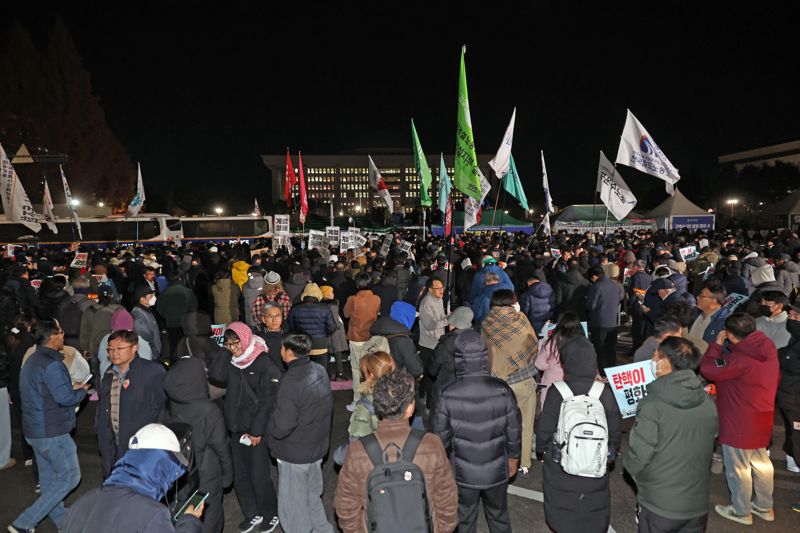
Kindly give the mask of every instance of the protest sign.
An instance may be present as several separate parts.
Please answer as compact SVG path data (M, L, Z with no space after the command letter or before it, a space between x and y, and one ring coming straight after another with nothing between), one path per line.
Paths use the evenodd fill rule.
M92 276L98 285L104 281L104 275L98 274L92 274Z
M412 243L408 241L403 240L400 244L400 249L401 253L405 252L410 254L411 246L412 248Z
M224 335L226 324L215 324L211 326L212 332L211 339L220 346L223 346L224 339Z
M542 329L539 333L539 338L548 338L553 335L554 332L557 325L558 324L549 320L545 324ZM589 334L588 331L588 323L582 320L581 325L585 335L588 339Z
M558 259L561 257L562 253L560 249L555 248L551 248L550 251L551 255L554 259Z
M42 280L40 279L32 279L34 280L30 280L30 284L33 288L37 290L41 287L42 283Z
M257 249L251 249L250 253L251 257L251 258L255 255L262 255L266 253L269 249L270 248L261 248Z
M346 253L348 250L353 248L352 237L350 231L345 231L340 233L339 238L339 243L340 253Z
M285 215L278 214L274 215L275 229L275 234L280 235L288 234L290 231L290 215Z
M325 232L317 230L309 230L308 239L308 245L307 247L309 250L314 249L318 249L325 248Z
M390 250L392 238L388 235L386 236L385 236L380 250L379 255L383 257L387 257Z
M656 377L652 374L651 361L646 360L640 362L623 365L605 369L607 378L623 418L635 416L639 401L647 395L647 385L654 381Z
M348 231L351 235L360 234L361 234L361 232L360 228L354 227L348 227Z
M70 263L70 268L78 268L82 269L86 267L88 262L88 253L79 253L81 252L75 254L75 256L71 264Z
M696 260L699 255L696 246L692 245L692 246L685 247L678 249L681 256L686 263Z
M631 277L636 273L636 269L628 267L624 269L623 278L623 285L627 287L629 283Z
M729 313L733 313L735 309L745 302L749 300L749 297L741 294L735 293L730 293L723 302L722 307L728 309Z
M360 248L364 246L367 242L367 238L359 233L354 233L350 232L351 236L352 242L354 248Z
M467 270L471 268L472 267L472 263L469 257L467 257L461 262L461 266L462 270Z
M328 226L325 228L326 240L332 245L338 244L340 239L340 228L337 226Z

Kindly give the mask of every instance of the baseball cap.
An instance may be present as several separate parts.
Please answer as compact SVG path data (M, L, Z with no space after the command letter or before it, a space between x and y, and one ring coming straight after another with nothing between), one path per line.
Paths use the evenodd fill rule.
M330 255L329 260L329 262L334 262L334 263L339 261L339 259L337 255Z
M188 466L189 462L182 451L180 443L175 433L164 425L156 423L151 423L144 426L140 429L130 438L128 448L134 450L152 449L169 451L173 453L180 463L184 466Z
M675 283L671 279L667 278L659 278L652 282L651 288L655 290L670 289L675 289L676 287Z
M497 259L491 256L487 256L489 255L483 257L482 262L483 265L491 264L495 264L497 263Z

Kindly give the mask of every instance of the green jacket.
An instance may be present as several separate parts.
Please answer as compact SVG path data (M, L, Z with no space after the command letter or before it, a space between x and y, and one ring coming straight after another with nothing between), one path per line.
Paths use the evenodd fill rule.
M378 428L378 419L376 415L370 414L370 410L365 400L369 401L371 405L373 395L369 394L358 401L354 409L350 419L350 423L348 429L348 433L351 438L359 438L373 433Z
M629 446L624 453L624 466L637 484L639 504L662 517L679 520L694 518L708 513L710 470L713 449L719 426L716 406L706 393L698 376L691 370L679 370L657 379L647 387L647 396L639 403L636 422L630 434Z

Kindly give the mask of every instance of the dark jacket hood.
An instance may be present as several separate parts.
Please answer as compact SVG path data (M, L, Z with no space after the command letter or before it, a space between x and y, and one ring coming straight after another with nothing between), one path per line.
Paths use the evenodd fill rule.
M564 372L566 379L594 379L598 374L596 353L592 344L586 337L581 334L566 340L559 346L559 351Z
M211 336L212 332L211 325L211 321L209 315L203 312L189 312L184 315L182 319L182 325L183 331L186 336Z
M417 312L415 306L403 301L397 301L392 304L390 313L391 318L403 324L410 330L413 326Z
M171 366L164 379L164 389L169 399L172 401L180 403L190 403L199 400L204 400L208 398L208 389L205 366L201 359L194 357L185 357L180 359Z
M457 336L454 345L454 359L456 376L460 377L470 375L489 375L489 370L488 351L483 337L477 332L473 330L467 330Z
M703 403L706 395L703 384L694 371L688 370L678 370L657 379L647 386L648 395L652 395L662 401L670 405L683 409L693 408L698 406Z
M744 260L742 263L753 267L760 267L769 264L765 258L756 256L757 257L752 257Z
M541 299L546 299L550 297L553 293L553 289L548 283L540 281L539 283L536 283L529 288L529 292L535 297Z
M156 449L129 449L125 454L116 464L110 475L104 482L102 486L120 486L127 487L140 494L151 498L156 501L161 501L172 483L182 475L185 470L170 451Z
M372 325L370 329L370 334L373 335L385 336L402 334L406 335L410 335L410 330L401 323L394 319L389 317L379 317Z
M564 274L564 278L567 284L581 284L588 281L585 277L580 271L576 269L577 270L569 270Z
M781 269L791 273L795 273L800 274L800 265L792 261L786 261L781 267Z

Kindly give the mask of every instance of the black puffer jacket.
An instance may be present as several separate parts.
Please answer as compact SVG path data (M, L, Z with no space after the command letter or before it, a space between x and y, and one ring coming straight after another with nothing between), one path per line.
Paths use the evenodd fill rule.
M164 387L168 400L160 416L160 422L184 422L192 425L192 442L196 465L199 466L200 483L199 488L205 492L221 492L223 488L233 483L233 466L230 445L222 413L217 406L208 397L205 366L200 359L187 356L179 360L171 366L164 379Z
M266 352L259 355L251 365L242 370L231 363L232 353L224 348L216 357L208 370L208 376L210 380L227 388L224 404L224 416L227 429L238 437L244 433L262 438L266 433L267 421L274 407L276 394L281 377L281 370Z
M287 319L287 330L295 332L304 333L310 337L312 341L312 348L315 349L327 348L329 343L329 337L336 331L337 327L335 323L329 306L315 301L307 301L293 305Z
M778 351L781 377L777 392L777 406L782 409L800 411L800 338L793 335L788 345ZM787 321L787 324L792 322Z
M471 330L458 335L455 342L455 366L457 379L442 390L432 421L433 431L441 438L453 465L457 485L474 489L488 489L508 481L508 458L520 458L521 442L521 416L514 393L505 382L490 375L487 349L480 334Z
M551 447L558 424L562 397L556 387L550 387L536 428L536 450L544 452L544 472L543 483L545 518L549 526L560 533L579 532L605 532L608 528L610 517L610 503L609 472L603 478L592 478L575 476L565 473L560 464L552 460ZM592 343L581 334L565 341L559 348L566 383L575 395L587 394L597 375L597 357ZM618 449L620 441L620 413L610 387L605 387L600 399L606 413L610 448Z
M401 323L387 316L376 319L370 329L371 336L385 336L389 342L390 354L394 359L398 369L404 369L414 377L422 375L423 369L417 349L410 335L409 329Z
M445 333L440 339L434 351L426 372L435 379L432 391L433 396L431 404L436 405L441 394L442 389L450 383L456 380L455 361L455 340L460 333L468 330L453 330Z
M569 311L575 312L581 320L586 320L586 300L589 290L589 282L577 269L568 271L559 278L556 288L556 296L555 301L557 314Z
M306 464L314 462L322 458L327 454L329 446L332 411L332 395L326 370L320 365L311 362L308 357L301 357L290 362L279 387L275 409L269 421L269 446L273 456L284 461L295 464Z
M213 362L214 358L222 349L211 337L212 332L211 325L211 321L209 315L203 312L188 312L182 318L182 327L185 337L179 341L176 351L176 359L190 355L199 358L205 363L206 367L210 367Z

